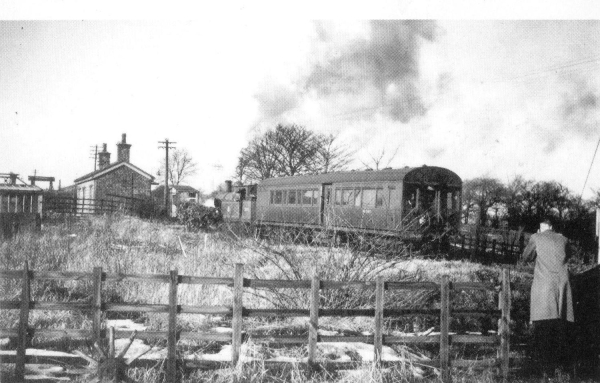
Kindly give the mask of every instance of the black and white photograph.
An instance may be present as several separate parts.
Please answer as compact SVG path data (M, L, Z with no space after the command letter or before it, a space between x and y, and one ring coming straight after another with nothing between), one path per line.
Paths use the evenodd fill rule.
M30 9L11 1L0 6L0 382L225 382L248 383L450 382L589 383L600 381L600 12L591 1L508 3L385 0L374 4L245 2L210 5L148 2L94 4L34 0Z

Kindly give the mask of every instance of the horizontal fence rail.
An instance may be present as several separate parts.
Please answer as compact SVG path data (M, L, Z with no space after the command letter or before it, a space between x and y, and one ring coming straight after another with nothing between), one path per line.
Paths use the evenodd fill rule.
M459 253L462 258L469 258L473 260L477 259L484 261L500 263L513 264L517 262L525 247L525 239L522 235L516 240L490 238L483 234L479 236L473 235L464 235L452 237L450 240L450 246L454 253Z
M51 214L72 215L79 216L99 214L109 214L119 212L123 212L133 214L143 205L151 203L150 199L146 200L138 198L125 196L109 195L105 198L84 198L62 195L44 194L43 211L44 216Z
M0 329L0 336L18 338L15 360L5 357L3 363L15 363L15 379L23 379L25 362L30 359L25 352L29 339L36 336L80 338L100 341L108 336L106 326L102 319L106 312L147 312L168 314L168 329L164 331L144 331L137 334L140 339L167 339L166 378L169 383L179 381L179 366L182 362L188 367L206 368L207 363L183 361L177 357L177 341L181 339L232 343L232 355L231 364L236 365L240 360L242 343L249 337L256 343L291 344L306 344L308 348L307 367L332 363L317 358L317 343L322 342L366 342L374 345L374 362L381 365L386 364L381 359L383 345L402 344L438 344L440 357L428 363L440 369L442 380L446 382L450 381L450 368L465 366L495 367L500 369L504 380L508 380L509 366L509 331L511 298L509 270L504 269L500 289L491 284L468 282L450 282L448 275L443 277L441 282L409 282L385 281L380 276L374 281L325 281L315 276L310 280L260 280L243 278L243 264L236 264L233 278L178 275L177 269L167 274L133 274L107 273L97 266L90 273L80 272L39 271L29 270L26 261L22 270L0 270L0 278L21 280L21 300L0 300L0 309L20 310L18 329ZM104 282L169 283L169 302L165 304L121 303L102 302ZM244 288L264 289L279 288L297 288L310 290L310 303L308 309L257 309L243 307ZM72 302L44 302L31 300L29 284L33 280L93 281L92 301L88 303ZM29 314L31 310L75 310L92 313L93 324L91 330L67 329L35 329L29 327ZM243 331L243 318L254 317L283 317L297 316L310 318L307 336L289 335L266 335ZM177 289L180 284L201 285L223 285L233 288L233 306L204 306L184 305L177 303ZM327 289L349 288L375 290L374 308L365 309L328 309L319 307L320 291ZM344 336L318 335L319 318L326 316L354 317L361 316L374 317L374 335ZM406 335L387 335L383 333L383 320L389 318L416 315L440 317L440 334L410 336ZM395 290L432 290L440 293L440 309L385 308L385 292ZM177 331L177 315L188 314L223 315L232 317L232 333ZM499 310L464 310L452 309L451 290L457 291L470 290L493 292L498 291ZM498 334L492 335L454 334L450 332L450 317L463 315L474 316L491 316L499 318ZM476 361L450 360L450 345L463 343L497 345L498 357L494 359ZM116 331L115 336L119 338L129 337L130 331ZM219 368L222 364L212 362L211 366Z

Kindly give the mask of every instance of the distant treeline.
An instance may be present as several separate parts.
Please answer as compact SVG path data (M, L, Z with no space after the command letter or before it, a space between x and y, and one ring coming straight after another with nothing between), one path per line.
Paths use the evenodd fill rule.
M521 176L517 176L511 181L505 184L497 179L482 177L466 180L463 185L463 223L480 225L485 227L514 229L532 233L536 232L539 226L540 219L546 216L551 216L555 218L557 230L580 245L582 249L588 251L594 249L596 245L595 234L595 210L600 204L600 192L596 191L592 199L584 200L559 182L551 181L540 181L528 180Z

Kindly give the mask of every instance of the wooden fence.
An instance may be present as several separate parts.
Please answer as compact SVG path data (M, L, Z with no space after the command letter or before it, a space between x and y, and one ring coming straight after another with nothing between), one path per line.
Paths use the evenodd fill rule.
M491 239L484 235L477 236L473 235L466 235L464 234L457 237L453 237L450 242L452 250L451 252L455 255L458 253L460 258L468 258L474 261L491 262L510 264L515 264L523 252L525 245L525 239L521 235L518 240L503 240Z
M109 214L117 212L123 212L129 214L135 214L141 205L148 201L142 199L123 196L109 195L108 198L99 199L79 198L73 196L61 195L53 195L48 193L44 196L43 215L47 216L52 213L55 214L76 216L80 216L98 214Z
M101 267L95 267L91 273L79 272L31 271L25 262L23 270L0 271L0 278L22 279L21 299L17 301L0 301L0 309L21 310L18 329L0 329L0 336L18 338L15 358L5 358L4 363L15 363L15 375L17 380L23 380L25 362L36 359L24 353L30 338L37 335L78 337L99 341L107 337L102 319L105 312L137 312L168 313L168 331L145 331L138 334L140 339L167 338L166 378L167 382L176 382L180 378L178 366L185 362L185 368L207 368L207 362L178 360L176 346L178 339L225 342L233 344L231 362L234 366L239 361L243 339L243 317L310 317L308 337L296 336L252 336L253 342L288 344L308 344L307 368L330 363L317 358L317 342L364 342L374 344L374 362L381 363L382 345L401 344L439 344L439 358L432 360L430 365L440 369L443 382L450 382L450 367L488 367L499 368L506 382L509 372L509 331L511 298L509 269L502 270L502 287L499 292L499 310L452 310L450 290L461 291L474 290L495 292L497 287L491 284L468 282L450 282L448 275L443 277L441 283L427 282L408 282L386 281L380 276L374 281L351 281L347 282L321 280L316 276L309 280L273 280L247 279L243 277L243 264L236 264L233 278L205 277L179 275L176 269L165 275L129 274L104 273ZM111 303L102 301L103 282L111 281L156 282L169 284L169 304ZM244 288L271 289L297 288L310 290L310 307L306 309L251 309L243 306ZM93 281L93 294L91 303L66 302L40 302L31 300L30 285L31 280ZM28 327L30 310L78 310L91 312L93 320L92 330L59 329L33 329ZM196 306L179 304L177 292L179 284L225 285L233 288L233 307L217 306ZM375 303L373 309L323 309L319 307L320 291L326 289L348 288L375 289ZM440 335L414 336L395 336L383 334L384 318L433 314L440 317ZM338 316L346 317L369 316L374 318L374 334L357 336L324 336L318 334L319 317ZM384 307L384 295L386 290L432 290L441 292L440 309L388 309ZM227 315L232 317L232 334L180 331L176 331L178 313ZM452 316L491 316L499 316L498 334L488 335L450 334L450 324ZM496 345L499 349L497 358L482 360L450 360L450 345L463 343ZM116 337L128 337L130 332L116 331Z

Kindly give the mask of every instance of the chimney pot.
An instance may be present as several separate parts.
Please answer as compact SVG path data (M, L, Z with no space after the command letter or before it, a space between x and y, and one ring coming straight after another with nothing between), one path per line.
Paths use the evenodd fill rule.
M225 181L226 187L226 191L227 193L231 193L232 191L232 182L231 180L227 180Z
M110 164L110 154L107 150L107 144L103 142L103 151L99 153L98 154L98 166L99 170L101 170L109 166Z
M124 132L122 135L122 139L121 143L117 144L118 152L118 157L117 161L120 162L129 162L130 160L130 150L131 144L127 144L126 141L126 135Z

